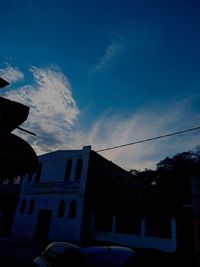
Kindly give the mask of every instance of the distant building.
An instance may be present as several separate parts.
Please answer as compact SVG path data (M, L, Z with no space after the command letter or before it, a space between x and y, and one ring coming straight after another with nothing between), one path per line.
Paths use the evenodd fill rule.
M158 206L157 192L140 182L132 173L128 172L91 150L90 146L86 146L81 150L75 150L57 151L39 156L40 167L36 175L23 177L19 202L16 211L14 223L12 229L12 235L37 240L87 242L96 240L113 242L138 247L152 247L161 249L167 251L174 251L176 248L176 226L174 218L163 213Z

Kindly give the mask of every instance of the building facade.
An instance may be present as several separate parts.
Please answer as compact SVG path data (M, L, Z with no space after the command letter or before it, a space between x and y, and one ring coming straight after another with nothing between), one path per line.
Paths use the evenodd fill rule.
M81 235L81 230L83 211L84 199L84 195L87 175L89 158L89 147L84 147L83 150L65 151L59 151L39 156L40 166L38 172L32 176L27 176L23 177L23 182L21 188L20 200L16 211L15 220L13 225L12 234L15 236L20 236L33 239L43 240L47 239L52 240L79 240Z

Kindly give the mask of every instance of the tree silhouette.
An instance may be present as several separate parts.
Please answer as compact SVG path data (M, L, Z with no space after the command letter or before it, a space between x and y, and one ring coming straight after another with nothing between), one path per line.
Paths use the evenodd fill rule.
M158 190L160 194L160 204L163 207L177 209L187 205L191 205L191 181L192 175L195 175L200 172L200 153L198 152L195 153L191 151L176 154L171 158L167 157L159 162L157 166L156 170L145 169L144 171L138 171L134 170L134 174L141 180L146 183L150 186L154 186Z

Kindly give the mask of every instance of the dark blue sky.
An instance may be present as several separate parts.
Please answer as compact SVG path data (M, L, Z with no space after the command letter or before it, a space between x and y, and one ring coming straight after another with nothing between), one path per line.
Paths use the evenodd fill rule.
M32 0L28 1L2 0L0 22L1 38L0 47L1 73L9 67L19 71L24 76L19 79L13 80L12 89L20 89L27 85L41 84L29 69L33 67L41 70L52 68L66 77L70 85L70 89L79 114L74 121L78 122L79 131L91 131L93 125L103 117L112 121L117 117L120 123L135 116L146 118L151 114L149 125L155 124L151 121L162 121L162 125L156 124L153 130L145 129L137 125L145 135L129 133L127 138L117 139L116 143L135 140L138 136L144 137L166 131L199 126L199 120L200 54L200 2L196 0L168 0L164 1L156 0L115 0L111 1L77 0L69 1L55 0ZM194 141L181 149L192 149L199 144ZM179 109L180 115L174 120L173 116L176 105ZM168 154L180 151L181 147L167 151ZM102 134L99 133L98 142L92 145L104 145L99 140ZM166 119L165 109L170 115ZM166 155L159 150L160 157ZM126 128L120 135L126 134ZM187 103L187 108L183 108L184 104ZM110 146L109 142L104 144ZM113 133L108 131L108 135Z

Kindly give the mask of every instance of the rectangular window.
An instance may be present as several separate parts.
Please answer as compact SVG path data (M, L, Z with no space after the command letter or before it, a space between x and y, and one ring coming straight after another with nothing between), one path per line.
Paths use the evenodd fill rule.
M136 213L127 213L121 212L116 215L116 232L123 233L139 235L141 232L141 216Z
M171 217L166 215L156 214L150 214L146 216L145 216L146 234L148 236L152 236L164 238L169 239L171 239L172 235L171 230Z
M94 227L96 231L111 232L112 230L112 214L108 211L97 211L94 216Z

